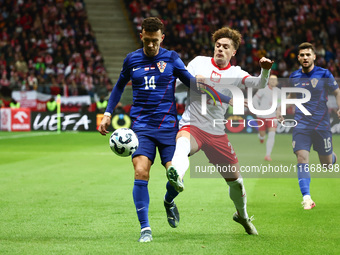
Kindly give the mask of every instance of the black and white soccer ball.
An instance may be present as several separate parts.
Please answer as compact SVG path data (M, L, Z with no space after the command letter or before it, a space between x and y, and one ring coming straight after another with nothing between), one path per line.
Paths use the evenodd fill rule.
M120 128L116 130L111 134L109 142L111 150L116 154L122 157L126 157L131 155L137 150L139 143L138 138L134 131L128 128Z

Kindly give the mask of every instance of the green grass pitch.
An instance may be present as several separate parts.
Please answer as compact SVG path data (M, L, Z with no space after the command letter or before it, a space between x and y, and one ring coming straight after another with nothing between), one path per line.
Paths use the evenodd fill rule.
M162 200L165 193L166 176L158 156L151 170L151 177L149 185L150 199L149 215L154 239L152 243L142 244L137 242L139 235L139 226L132 198L133 170L130 158L120 158L111 152L108 145L108 136L103 137L98 133L63 133L59 134L48 132L12 133L0 132L0 254L158 254L339 254L340 218L340 178L312 178L311 191L317 207L306 212L301 206L301 197L296 178L248 178L244 179L248 200L248 213L256 218L254 222L260 236L248 236L240 225L231 220L235 209L228 195L227 186L221 178L190 178L188 172L185 181L186 189L176 200L181 216L180 226L174 230L168 225ZM237 153L241 165L264 164L265 145L259 143L256 134L230 134L229 137ZM295 164L296 160L291 148L291 135L277 135L272 157L272 164ZM340 136L334 136L333 141L335 151L340 155ZM311 162L318 163L316 152L311 152Z

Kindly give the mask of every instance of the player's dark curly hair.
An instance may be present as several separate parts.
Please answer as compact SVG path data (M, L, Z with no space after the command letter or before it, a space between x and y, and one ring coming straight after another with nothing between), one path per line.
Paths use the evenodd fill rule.
M222 38L228 38L232 40L235 50L237 50L238 49L241 42L242 37L239 31L232 29L228 27L224 27L220 29L219 29L213 33L212 37L214 42L216 43L216 41Z
M144 28L144 31L149 32L156 32L160 29L162 34L164 31L164 25L160 19L156 17L147 17L149 18L144 19L142 23L142 31Z
M298 47L298 51L305 49L310 49L314 52L312 53L315 53L315 49L313 45L312 44L308 42L303 42L305 43L301 43Z

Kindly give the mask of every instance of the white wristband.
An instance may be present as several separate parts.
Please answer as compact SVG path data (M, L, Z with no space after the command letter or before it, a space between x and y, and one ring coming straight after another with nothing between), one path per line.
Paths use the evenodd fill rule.
M111 117L111 113L107 112L105 112L104 115L105 116Z

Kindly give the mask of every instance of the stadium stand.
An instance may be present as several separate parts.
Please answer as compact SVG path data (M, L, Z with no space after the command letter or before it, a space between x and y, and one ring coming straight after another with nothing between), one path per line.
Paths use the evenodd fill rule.
M276 61L271 71L281 77L286 77L299 67L296 60L297 46L302 42L307 41L313 43L317 49L317 65L330 69L335 77L340 77L340 50L339 45L340 23L340 2L331 0L318 1L312 0L279 1L249 0L236 1L232 0L204 0L200 1L186 0L172 0L168 1L152 0L127 0L125 4L130 13L130 19L136 27L136 33L139 33L143 17L158 16L166 24L165 35L172 40L165 40L164 47L178 51L185 64L197 55L212 55L212 46L209 41L212 32L221 27L228 26L239 30L244 38L238 53L233 61L252 74L258 72L258 61L262 56L266 56Z
M275 60L272 71L280 77L288 77L291 71L298 68L296 59L297 45L304 41L312 42L316 48L318 57L316 65L328 68L336 77L340 77L340 49L339 45L340 23L340 2L331 0L280 1L248 0L237 1L233 0L171 0L167 1L153 0L50 0L46 1L20 0L2 0L0 4L0 83L1 93L4 98L10 97L12 90L35 90L43 93L55 95L60 94L67 96L75 95L106 96L114 84L110 81L118 78L122 61L127 53L138 47L140 28L144 17L157 16L162 19L166 26L165 34L170 40L165 40L164 47L177 51L186 64L197 55L212 55L212 46L210 40L211 33L222 26L228 26L239 29L243 36L242 44L232 64L237 64L254 75L259 71L257 61L263 55ZM132 27L128 24L126 17L129 17ZM124 2L126 11L121 6Z
M0 19L0 52L1 90L4 97L9 97L12 90L35 90L43 93L55 95L60 93L65 96L74 95L89 95L93 97L99 87L103 92L103 87L108 91L112 89L112 83L104 66L104 59L99 51L95 36L88 19L84 1L78 0L34 1L30 0L22 1L13 1L7 0L0 3L1 10Z

